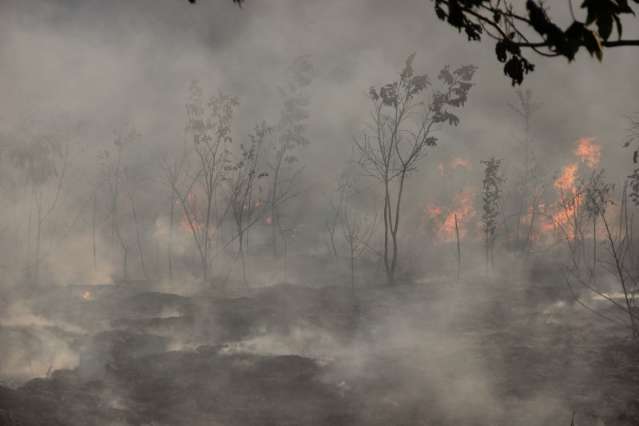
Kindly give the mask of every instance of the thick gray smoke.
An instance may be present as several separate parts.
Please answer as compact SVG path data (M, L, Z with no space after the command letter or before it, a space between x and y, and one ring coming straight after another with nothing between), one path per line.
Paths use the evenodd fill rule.
M598 377L593 354L562 366L546 359L571 357L596 339L578 330L604 327L566 296L562 274L553 262L558 249L552 244L522 260L514 248L498 239L500 260L492 275L486 273L481 238L479 195L483 170L481 160L500 157L508 186L520 175L524 123L511 106L518 100L488 41L473 44L434 17L432 2L420 0L246 1L241 9L230 1L199 0L195 6L181 0L3 0L0 4L0 260L0 385L20 388L25 395L62 382L77 403L80 383L103 383L95 395L104 424L203 424L207 413L220 424L280 424L281 418L229 420L221 390L218 402L203 401L215 385L198 382L193 393L204 396L196 403L158 393L146 400L145 386L171 382L163 373L173 367L189 386L197 380L189 362L244 398L250 386L241 381L284 357L293 365L256 379L266 389L296 369L287 392L308 380L329 403L290 408L291 413L344 412L346 417L320 424L446 424L569 424L572 411L594 423L602 414L584 410L597 396L583 384ZM297 171L289 199L282 203L282 233L278 256L271 255L272 218L268 212L256 218L248 232L247 284L231 218L210 228L215 242L208 281L202 284L197 245L184 208L203 202L184 192L182 203L172 195L167 171L193 139L187 128L189 91L196 80L207 98L222 92L239 100L230 131L236 156L260 122L277 127L290 86L292 64L303 59L312 65L311 82L303 89L306 106L303 134L309 145L297 147L289 169ZM557 196L552 182L570 163L586 175L592 169L574 153L583 137L600 147L600 163L617 194L632 168L631 149L623 149L629 117L638 111L639 57L632 50L607 50L602 64L581 53L573 63L535 57L537 68L523 83L539 106L531 122L529 137L546 195ZM442 66L477 65L468 102L459 112L460 126L437 129L438 140L407 183L400 230L401 280L415 285L388 290L380 260L382 205L381 187L358 168L354 144L371 120L370 88L395 80L411 53L416 53L414 68L435 80ZM372 231L360 248L353 289L343 231L329 228L341 199L338 187L348 177L354 188L347 198ZM457 212L462 221L463 271L457 271L455 234L445 233L441 208ZM266 161L256 197L265 206L274 167ZM158 408L169 399L178 416L193 413L192 423L181 423ZM14 411L0 404L0 425ZM82 424L84 405L73 413L73 424ZM560 15L569 13L567 4L551 4ZM603 283L606 290L619 291L613 278ZM606 300L607 294L592 298L592 307ZM118 209L113 208L113 189L118 189ZM245 398L257 407L264 400Z

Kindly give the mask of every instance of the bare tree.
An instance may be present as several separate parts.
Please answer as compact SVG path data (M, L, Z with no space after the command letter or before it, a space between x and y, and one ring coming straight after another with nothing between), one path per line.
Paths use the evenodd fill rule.
M101 168L102 182L106 185L106 189L109 201L109 205L108 218L110 222L111 232L111 237L120 248L122 259L121 272L123 281L129 280L129 244L126 237L121 220L121 217L124 213L121 208L121 199L126 188L122 189L127 183L128 176L125 161L125 155L126 151L140 136L133 127L129 126L122 131L116 132L112 147L103 151L99 154L98 159Z
M297 150L309 144L305 134L309 100L305 90L312 83L313 73L313 67L307 55L296 59L288 70L289 80L285 86L279 88L283 103L279 121L273 130L275 135L271 149L269 164L271 180L270 197L270 221L272 232L272 248L274 257L279 255L278 241L281 237L282 227L280 209L283 200L288 198L292 192L301 168L294 165L299 161Z
M131 217L133 220L133 224L135 229L136 245L141 268L145 279L148 280L149 276L147 269L145 260L143 244L142 239L142 234L140 228L140 223L138 218L138 214L136 208L136 204L134 194L129 190L127 195L129 200L130 205Z
M543 192L543 185L541 179L542 174L539 168L533 146L534 139L532 135L532 122L536 112L541 108L541 104L534 101L532 90L516 90L517 102L507 104L521 120L523 126L519 147L521 151L521 168L514 180L514 193L516 206L514 230L515 246L528 256L533 246L535 227L540 216L539 206ZM522 240L522 225L527 222L527 227L523 233L523 243Z
M633 159L634 170L631 175L628 176L628 184L630 187L630 198L635 206L639 206L639 165L639 148L636 144L639 140L639 115L637 115L629 118L629 127L627 132L628 134L627 139L624 144L625 149L626 148L634 144Z
M26 187L30 194L30 204L27 228L27 265L26 269L28 281L37 287L40 283L40 270L42 258L42 238L45 224L58 205L69 163L69 155L68 146L62 143L55 136L36 136L30 140L12 147L9 153L9 157L14 167L20 171Z
M476 67L471 65L460 67L452 71L447 65L440 71L438 78L442 84L443 89L435 89L426 74L415 74L413 68L414 53L408 58L398 80L377 88L371 86L369 94L372 105L372 122L367 130L354 142L360 157L359 163L364 172L382 185L384 193L383 209L384 229L384 253L383 258L387 279L390 284L394 283L398 260L398 235L405 184L410 174L416 170L420 162L427 154L427 147L436 146L437 140L433 133L437 126L445 124L454 125L459 124L459 118L450 111L454 108L460 108L465 104ZM430 97L426 96L430 87Z
M192 144L186 144L180 157L172 163L165 160L164 168L168 184L181 207L200 259L201 273L204 282L208 282L210 275L210 264L214 237L227 214L230 206L227 202L221 209L218 204L219 190L230 164L230 147L232 143L231 127L235 110L239 101L234 97L221 93L211 97L205 105L203 89L194 81L190 88L190 96L186 106L187 114L187 132L192 138Z
M263 122L255 127L254 133L250 135L248 145L241 144L238 158L228 169L228 200L236 229L236 233L234 237L238 242L238 253L241 259L242 271L242 279L245 285L248 285L246 274L246 258L245 253L249 228L259 219L262 202L256 197L257 185L259 180L268 174L259 171L262 150L265 139L272 129Z
M335 261L339 260L339 253L337 237L338 232L342 219L343 212L346 206L347 198L353 195L353 175L351 169L347 169L341 173L337 181L335 192L329 196L328 200L329 212L326 216L325 223L325 228L328 233L329 241L328 248Z
M639 337L639 319L636 303L639 290L635 249L636 244L633 232L633 215L629 213L627 183L622 190L617 203L613 201L614 186L604 180L603 171L593 172L590 179L583 185L581 215L594 223L598 220L603 226L605 252L594 252L592 265L582 256L580 236L570 230L564 234L569 251L570 263L567 269L567 277L566 281L572 290L572 283L577 283L600 298L610 303L617 310L610 313L602 313L593 309L575 294L579 303L604 318L629 328L634 338ZM602 283L609 282L610 278L620 286L621 302L614 293L609 293ZM608 205L618 204L617 229L613 228ZM625 322L614 313L619 313L626 317ZM597 236L593 235L593 244ZM592 225L595 233L597 227Z
M342 229L343 237L346 243L350 270L351 289L354 295L356 284L356 262L366 250L373 235L376 227L376 219L369 216L348 204L342 211Z
M331 199L329 201L330 212L326 215L325 224L325 228L328 234L328 248L335 262L339 259L339 252L337 246L336 237L344 202L342 192L338 190L338 195L337 200Z
M486 263L492 268L494 267L494 247L496 238L497 224L497 218L500 212L501 186L504 180L499 171L501 160L493 158L481 162L484 166L484 175L482 183L482 219L486 259Z

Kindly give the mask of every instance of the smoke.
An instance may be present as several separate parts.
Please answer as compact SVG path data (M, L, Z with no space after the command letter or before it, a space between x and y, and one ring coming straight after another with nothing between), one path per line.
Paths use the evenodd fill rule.
M78 341L84 336L113 328L119 319L130 321L121 327L168 338L166 349L192 351L200 345L220 345L219 355L301 355L318 360L328 371L324 379L345 394L366 394L365 386L386 391L361 401L363 412L375 413L380 400L389 411L425 405L447 424L544 424L570 417L566 404L545 383L526 386L510 382L533 380L517 371L504 342L516 341L526 356L554 348L541 338L531 350L516 333L545 333L547 327L564 327L577 310L560 290L534 287L562 276L550 268L559 257L554 246L532 251L530 264L523 264L516 246L531 216L516 224L518 241L498 235L502 265L491 272L485 264L480 219L481 159L502 158L513 211L518 201L516 185L523 171L523 121L508 105L517 99L489 44L473 44L435 18L431 2L370 0L309 2L286 0L246 3L242 9L227 1L142 0L138 1L7 0L0 3L0 92L0 198L6 208L0 209L0 376L21 380L79 366ZM381 188L358 168L352 143L370 123L369 87L392 81L411 52L416 52L415 70L428 72L433 81L443 65L479 65L469 100L460 114L460 126L437 129L438 143L409 178L400 229L400 282L415 282L418 290L378 289L385 278L379 259L384 235L378 228L354 264L353 291L366 309L356 330L345 339L340 328L325 326L323 317L333 314L332 298L322 299L323 318L310 317L294 302L269 312L241 304L275 283L294 283L307 288L343 287L343 298L350 301L350 261L341 228L332 247L327 228L341 175L352 173L356 193L346 200L364 216L381 222L383 199ZM231 220L214 229L223 238L212 248L210 282L202 283L197 245L167 180L166 166L178 158L187 142L185 106L191 81L199 81L207 97L222 91L240 99L232 129L233 143L247 142L257 122L278 123L291 62L306 54L314 68L304 133L310 144L294 152L300 172L291 197L282 208L282 228L287 231L278 256L272 256L273 221L269 211L258 217L246 236L246 282ZM582 54L571 64L535 57L537 68L524 82L540 105L531 123L528 147L544 181L539 193L556 203L559 189L571 192L579 175L601 166L619 187L632 165L621 145L626 136L625 116L636 110L636 96L638 56L610 49L601 65ZM192 297L198 309L161 308L147 319L126 304L130 297L152 290ZM541 324L521 325L533 312L516 312L503 302L510 298L541 313ZM59 306L35 307L21 301L23 297L67 301ZM238 310L229 321L224 307L201 308L222 298ZM119 164L117 136L138 133L122 150ZM270 327L278 314L294 323L284 327ZM551 232L558 220L569 221L560 215L543 221ZM611 278L602 284L615 299L616 283ZM113 390L112 405L121 408L122 392ZM268 185L260 184L259 198L268 199ZM102 371L102 353L96 353L95 370ZM70 285L79 285L75 295L61 292ZM197 177L186 163L185 181ZM494 334L467 324L485 324ZM120 191L118 204L113 202L115 186ZM458 261L457 233L462 241ZM228 337L225 325L238 334ZM600 295L589 301L603 304Z
M278 87L285 84L285 69L295 57L308 53L315 67L315 79L308 92L311 100L307 137L313 142L299 154L305 164L301 187L311 192L331 192L335 177L353 161L351 139L358 136L368 120L367 87L393 79L408 53L418 51L415 67L434 74L443 64L475 63L480 70L459 128L442 130L440 147L435 148L414 181L404 212L415 216L427 206L441 203L440 194L465 190L465 181L476 180L480 172L479 161L489 155L504 159L506 168L517 153L508 147L515 146L522 129L507 105L514 96L487 46L475 46L437 23L429 6L415 0L390 7L378 1L332 2L319 6L282 0L240 9L231 4L185 5L175 1L118 3L108 5L94 1L79 5L66 1L44 2L33 9L13 0L2 4L3 34L0 53L4 60L2 89L8 100L1 105L2 133L13 139L25 140L25 117L34 121L26 127L30 134L47 136L55 132L70 147L72 159L65 185L65 194L76 194L59 204L45 227L47 233L57 225L54 218L81 218L64 226L70 227L68 243L51 242L57 251L44 261L63 270L51 271L51 281L62 284L72 281L98 282L119 274L120 254L104 223L98 233L99 259L100 267L88 268L92 261L85 256L77 256L83 241L89 247L91 186L100 184L100 152L113 147L114 133L132 125L142 137L126 154L126 167L139 175L126 184L136 196L141 218L145 244L162 259L167 242L167 201L169 191L158 171L164 155L182 145L187 88L190 80L199 79L209 94L221 89L241 99L234 137L243 139L258 120L276 121L280 102ZM547 174L561 169L563 159L573 155L573 142L590 134L600 143L603 167L622 161L623 151L617 148L624 135L623 116L632 111L634 98L625 90L613 99L597 81L630 82L624 72L634 60L612 50L604 64L594 66L581 56L573 66L538 58L539 71L526 80L542 107L533 122L534 150ZM9 187L22 235L27 232L25 221L32 213L30 195ZM305 206L305 222L322 222L308 213L322 210L325 199L303 196L287 207ZM188 235L177 234L173 247L178 255L192 249ZM109 195L102 185L98 194L103 212ZM371 196L370 209L379 210L379 196ZM78 261L59 267L62 255ZM136 276L144 275L140 265L132 264ZM128 251L134 254L136 242L129 238ZM445 177L435 166L446 165ZM23 274L10 267L16 280ZM147 264L156 259L147 253Z
M43 270L48 274L50 282L55 283L78 284L100 284L111 283L115 274L116 254L108 250L100 250L99 258L94 259L92 251L87 249L93 246L92 234L85 233L83 234L75 234L71 237L66 239L63 245L59 245L46 256L46 261L43 266ZM95 243L101 249L109 246L99 234ZM68 261L73 258L73 262Z
M0 376L3 381L7 380L19 383L30 378L47 376L53 371L60 369L70 369L78 366L78 354L73 344L75 337L87 333L77 325L58 321L52 321L39 315L34 314L26 304L19 301L10 305L0 316Z

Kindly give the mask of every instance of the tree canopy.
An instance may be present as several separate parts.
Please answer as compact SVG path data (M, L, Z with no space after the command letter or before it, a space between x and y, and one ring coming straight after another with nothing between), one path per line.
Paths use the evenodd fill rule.
M436 14L438 18L460 31L464 31L469 41L480 41L485 34L496 41L495 51L498 61L504 64L504 72L512 81L513 85L521 84L526 74L534 70L534 65L528 59L526 55L531 52L547 57L563 57L571 61L582 47L599 60L603 59L603 49L624 46L639 46L639 39L623 39L622 15L636 15L628 0L583 0L580 7L584 19L579 18L570 0L567 1L572 22L565 28L561 28L555 17L551 17L543 1L537 0L526 0L526 11L518 11L509 0L433 0ZM639 0L632 0L633 3L639 3Z
M621 18L625 15L635 16L635 12L629 2L639 4L639 0L583 0L578 11L573 7L572 0L567 0L571 18L571 22L564 29L557 23L557 19L549 14L549 9L543 0L526 0L525 10L517 10L511 1L503 0L432 0L437 17L466 35L469 41L480 41L483 35L495 40L495 53L498 61L504 64L503 69L505 75L511 79L513 85L518 85L522 83L526 74L533 71L536 66L527 58L530 52L546 57L565 57L569 62L573 60L580 49L584 48L592 56L602 62L604 49L625 46L639 46L639 39L623 38L623 26ZM231 0L241 7L245 0ZM187 0L193 4L197 0ZM583 17L577 17L579 11Z

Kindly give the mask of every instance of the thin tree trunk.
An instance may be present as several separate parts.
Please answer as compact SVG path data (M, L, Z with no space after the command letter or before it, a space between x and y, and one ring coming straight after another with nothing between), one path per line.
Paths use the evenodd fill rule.
M460 277L461 263L461 252L460 239L459 232L458 221L456 213L454 215L455 232L456 236L457 259L457 280L459 281Z
M132 195L129 196L130 200L131 210L135 228L136 236L136 243L138 251L141 266L145 279L149 281L149 278L146 267L143 250L139 228L139 224L135 207L135 203L134 199Z
M397 197L395 211L394 225L392 225L391 232L393 247L393 254L391 266L391 271L394 282L395 275L398 259L398 246L397 239L399 224L399 220L401 207L401 203L403 195L406 173L406 171L403 171L400 177L400 180Z
M209 256L210 236L210 219L212 208L212 204L214 196L213 183L213 178L211 173L207 178L207 203L205 223L204 230L204 256L203 258L205 267L203 272L203 278L205 283L208 283Z
M620 255L617 251L612 234L604 215L602 214L602 220L606 230L608 240L615 265L616 271L624 294L624 298L633 336L633 338L639 337L639 329L638 329L633 311L632 295L627 286L625 276L621 262Z
M485 259L487 270L487 271L492 270L491 260L490 249L491 251L490 242L490 236L487 231L485 237Z
M242 224L243 220L239 219L236 223L238 228L238 250L240 257L242 269L242 280L244 285L248 288L248 284L246 270L246 263L244 247L244 232Z
M354 295L355 289L355 254L353 246L353 241L351 241L350 260L351 280L351 290Z
M384 218L384 262L388 283L390 285L394 284L394 276L390 267L389 256L389 236L391 219L390 202L390 194L389 183L387 179L385 183Z
M122 258L123 264L122 269L123 277L123 281L126 282L128 281L128 248L124 245L122 246L122 250L123 260Z
M173 194L170 198L170 207L169 230L169 238L167 248L167 255L169 278L170 282L173 282L173 250L174 228L175 206L175 198Z
M280 226L279 213L277 206L279 194L279 178L286 147L281 147L276 156L276 162L274 170L274 174L272 183L271 200L271 222L272 244L272 252L274 257L278 257L279 253L278 242Z
M33 207L35 196L35 190L32 190L32 196L30 197L29 210L28 220L27 225L27 239L26 256L26 260L25 265L27 278L29 285L32 285L33 273L32 245L33 244L32 239L33 215Z
M287 238L283 238L284 257L283 261L284 269L284 280L285 284L287 282L288 264L287 259L288 253L287 246L288 246L287 242L288 242Z
M329 232L330 248L333 255L335 262L339 258L338 253L336 246L335 239L335 227L333 226L334 227L329 227L328 232Z
M36 287L40 284L39 280L40 264L41 240L42 224L43 219L42 216L42 201L40 197L37 201L37 214L36 233L35 250L33 268L33 281Z
M537 214L537 199L535 196L533 199L534 205L532 206L531 219L527 235L526 248L526 252L525 254L526 258L529 256L532 249L534 230L534 226Z
M98 270L97 269L97 257L96 234L96 226L97 204L97 188L93 194L92 217L92 247L93 263L94 271Z
M245 254L243 244L244 243L240 243L241 248L240 249L241 262L242 270L242 279L245 286L248 287L246 264ZM239 240L242 241L242 239Z
M597 230L596 232L597 216L593 217L593 259L592 274L594 278L596 272L597 258Z

